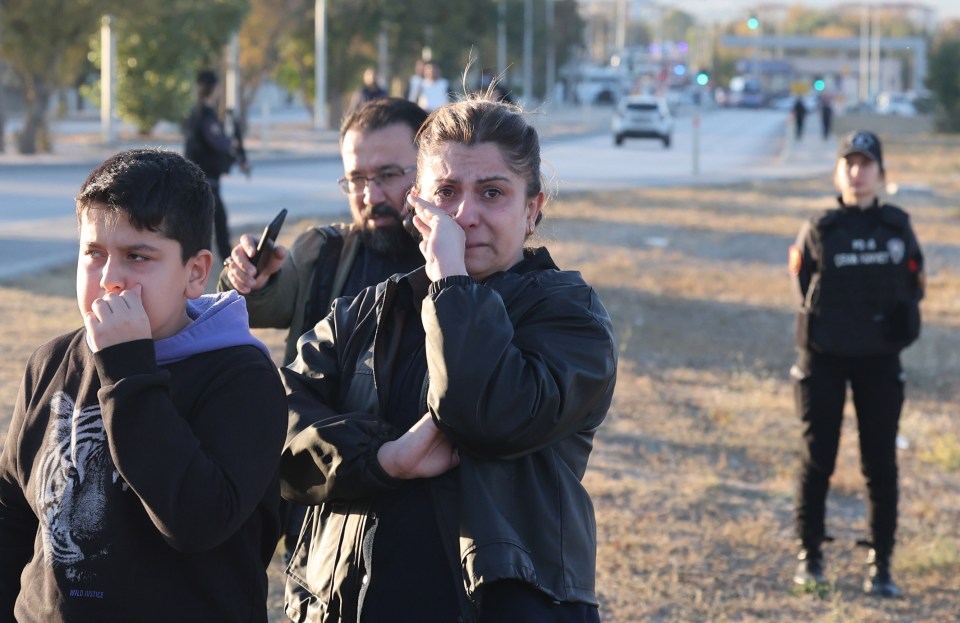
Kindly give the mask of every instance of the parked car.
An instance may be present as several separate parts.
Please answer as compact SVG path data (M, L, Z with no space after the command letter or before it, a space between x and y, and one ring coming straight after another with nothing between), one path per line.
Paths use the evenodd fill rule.
M876 99L876 111L880 114L885 114L915 117L918 113L914 103L915 98L912 94L906 93L891 93L885 92L878 95Z
M661 140L665 148L669 148L671 144L673 125L673 119L666 101L662 98L645 95L633 95L622 98L618 104L612 119L612 128L615 145L621 146L625 138L655 138Z

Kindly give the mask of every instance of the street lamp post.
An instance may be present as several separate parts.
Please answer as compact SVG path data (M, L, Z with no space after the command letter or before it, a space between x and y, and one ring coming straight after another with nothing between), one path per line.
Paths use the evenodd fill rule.
M524 5L524 26L523 49L523 96L525 105L530 106L533 99L533 71L532 67L533 55L533 0L525 0Z
M760 64L760 24L759 19L755 16L752 15L748 18L747 23L748 29L754 33L754 45L752 51L752 73L754 78L758 80L760 79L759 62Z
M507 44L506 21L506 0L499 0L498 5L497 51L497 70L501 80L506 80L507 58Z
M111 145L115 143L117 138L116 126L113 122L115 99L115 39L112 29L112 17L106 14L101 20L101 140L106 144Z
M554 0L546 0L546 29L547 43L546 66L546 94L544 99L550 103L554 97L556 72L555 65L556 61L555 52L555 39L554 35L555 21L555 4Z
M326 103L327 95L325 24L326 20L325 11L325 0L315 0L315 82L314 129L327 129L329 126Z
M858 89L859 99L861 103L866 103L869 98L869 40L870 18L870 9L868 5L864 4L861 9L860 39L859 62L859 72Z

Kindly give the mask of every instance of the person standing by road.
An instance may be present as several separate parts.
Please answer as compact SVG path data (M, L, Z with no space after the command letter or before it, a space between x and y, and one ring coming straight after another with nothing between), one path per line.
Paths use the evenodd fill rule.
M796 140L802 139L805 120L807 112L805 104L802 97L798 96L796 99L792 110L795 127L795 136Z
M833 109L831 96L826 94L821 94L819 102L822 136L824 140L828 140L832 130Z
M426 266L363 291L357 298L335 300L331 314L301 338L298 360L282 370L291 413L315 423L288 442L282 457L283 495L312 506L288 572L287 614L295 621L382 622L388 621L506 623L536 621L599 622L595 585L596 527L589 495L581 483L595 435L611 403L618 359L610 318L595 292L577 272L558 269L545 248L527 248L545 203L538 135L515 107L491 100L489 94L441 106L420 130L417 181L410 200Z
M245 234L231 252L220 275L218 290L236 290L246 299L251 327L289 328L282 365L293 362L299 337L325 316L333 299L342 296L352 296L398 272L404 273L424 264L416 242L403 228L404 200L414 181L417 155L414 137L427 115L419 106L400 98L380 98L366 104L343 119L340 131L340 147L345 176L337 181L348 202L353 223L311 227L297 237L289 250L279 244L275 245L273 256L260 275L249 259L254 254L258 240L257 236Z
M227 214L220 192L220 177L229 172L233 164L237 163L246 176L250 174L250 166L244 149L236 134L232 137L227 135L224 125L219 118L216 110L219 94L218 85L219 81L216 73L210 70L203 70L198 73L196 81L197 103L186 123L185 156L200 167L203 171L213 192L215 204L214 225L216 248L221 261L229 257L231 248Z
M396 273L405 273L424 264L414 239L403 229L404 199L413 182L417 155L414 137L427 115L414 103L398 98L380 98L366 104L344 118L339 135L344 174L338 184L346 196L353 219L352 223L312 227L297 237L290 249L277 245L269 263L259 275L250 260L258 241L257 237L246 234L232 251L220 275L218 291L237 290L246 300L251 327L288 328L283 361L284 366L295 359L298 338L326 315L333 300L340 296L352 296ZM283 503L284 551L291 554L303 520L304 508ZM290 422L290 431L299 430L304 425L295 420Z
M905 375L898 354L920 335L919 302L924 294L923 256L906 211L880 201L884 170L881 143L874 133L859 130L844 138L836 165L835 180L839 193L839 207L825 211L804 224L789 254L789 263L801 304L797 318L796 344L800 355L792 369L797 413L802 423L802 447L795 520L800 543L799 564L794 579L796 584L825 583L822 543L828 539L825 529L826 500L838 450L847 384L851 385L858 424L861 464L868 488L868 515L871 537L864 591L887 598L901 594L890 573L897 521L898 481L896 439L904 392Z
M451 98L450 87L449 81L442 76L442 72L438 64L433 61L427 61L424 65L424 76L420 83L417 103L428 113L449 102Z
M347 110L349 114L356 110L364 104L375 99L384 98L388 97L387 91L383 89L379 83L379 78L376 68L372 67L367 67L363 73L363 83L353 94Z

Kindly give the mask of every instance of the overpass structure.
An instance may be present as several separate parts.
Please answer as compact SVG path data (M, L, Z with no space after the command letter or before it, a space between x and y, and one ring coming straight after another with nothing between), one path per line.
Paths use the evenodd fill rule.
M899 38L874 38L867 43L861 38L830 38L799 36L755 35L757 36L725 36L720 39L723 46L730 47L751 48L757 50L800 50L804 51L817 50L844 52L858 52L862 57L868 49L872 49L872 54L878 59L883 52L900 51L909 51L912 55L912 82L911 89L916 92L922 91L927 73L927 43L925 39L917 37ZM861 62L861 73L865 73L863 68Z

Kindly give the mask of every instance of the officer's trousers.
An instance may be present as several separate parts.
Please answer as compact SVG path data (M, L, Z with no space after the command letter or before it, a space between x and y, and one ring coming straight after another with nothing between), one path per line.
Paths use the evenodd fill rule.
M868 489L868 517L872 541L879 555L888 556L892 552L897 521L898 475L896 456L896 439L900 414L904 398L904 378L898 353L865 357L839 357L801 350L796 366L791 371L794 381L796 411L802 422L801 466L798 485L795 516L797 533L805 548L818 548L825 535L825 509L830 477L834 471L839 444L847 384L851 386L858 425L861 467Z

